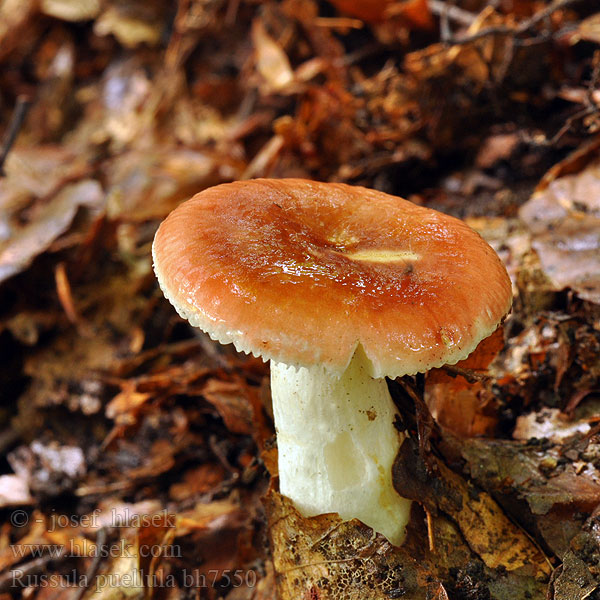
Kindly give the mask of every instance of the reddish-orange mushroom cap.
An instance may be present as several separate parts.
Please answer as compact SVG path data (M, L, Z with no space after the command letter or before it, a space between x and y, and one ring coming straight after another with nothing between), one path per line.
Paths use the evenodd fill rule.
M345 370L360 343L372 366L372 377L408 375L464 359L482 339L492 333L509 310L512 301L511 284L503 264L489 245L462 221L393 196L360 187L295 179L271 180L261 179L215 186L200 193L174 210L158 229L153 248L155 270L163 292L182 316L222 343L234 343L237 349L290 365L305 366L320 364L338 374Z

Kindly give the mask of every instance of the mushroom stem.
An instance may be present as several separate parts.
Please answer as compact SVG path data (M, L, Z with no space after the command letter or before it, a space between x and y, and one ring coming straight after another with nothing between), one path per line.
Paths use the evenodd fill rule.
M279 456L279 480L281 493L293 500L298 510L306 517L335 511L345 520L356 518L385 536L395 545L403 543L411 502L397 494L392 483L392 465L404 437L392 425L397 412L384 379L374 379L369 374L369 362L360 346L345 372L338 377L321 366L297 368L271 361L271 386Z

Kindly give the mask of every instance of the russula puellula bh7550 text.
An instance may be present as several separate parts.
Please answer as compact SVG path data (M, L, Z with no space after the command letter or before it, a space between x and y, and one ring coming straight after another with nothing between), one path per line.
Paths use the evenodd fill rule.
M280 489L306 517L335 511L344 519L357 518L398 545L403 539L411 503L397 494L392 484L391 467L403 439L394 426L396 410L384 380L458 362L472 352L481 340L493 332L511 307L511 284L503 264L487 243L460 220L381 192L340 184L328 184L296 179L270 180L264 179L221 185L205 190L175 209L158 229L153 246L154 266L161 288L181 316L223 344L233 343L238 350L271 360L271 385L279 454Z

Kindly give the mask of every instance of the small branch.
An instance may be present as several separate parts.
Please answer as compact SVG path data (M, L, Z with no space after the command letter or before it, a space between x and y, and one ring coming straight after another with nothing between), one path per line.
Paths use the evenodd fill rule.
M523 135L523 140L527 143L537 147L551 147L556 145L561 139L572 127L575 122L593 114L600 112L600 108L596 106L587 106L576 112L566 119L564 123L556 133L550 138L537 139L527 134Z
M95 577L101 561L107 539L107 532L105 526L99 529L96 540L97 551L95 553L92 561L85 575L84 581L86 585L81 585L71 600L81 600L90 586L92 581Z
M459 367L455 365L445 365L441 368L453 376L460 376L464 378L467 382L472 384L478 382L485 382L491 379L486 375L471 369L467 369Z
M431 440L433 433L438 431L437 426L424 400L407 378L397 378L395 380L413 402L414 404L419 453L427 468L430 473L435 472L436 466L431 454L432 453Z
M79 321L79 317L75 305L72 294L71 287L66 271L66 267L64 262L60 262L55 269L55 281L58 299L69 321L75 324Z
M20 440L21 436L20 432L13 428L10 428L0 432L0 456L4 456L8 450L16 444Z
M597 104L594 99L594 92L597 88L600 77L600 50L595 50L592 59L592 71L589 83L588 82L586 97L586 103L588 107L593 107L597 108Z
M515 27L509 27L505 25L490 26L474 33L449 41L451 45L464 45L488 36L497 35L506 35L516 37L528 32L541 22L549 18L554 12L564 9L571 5L583 1L581 0L559 0L552 3L547 7L539 11Z
M24 121L31 104L31 100L26 96L22 95L17 97L16 103L11 120L9 124L0 148L0 176L5 176L4 168L4 164L9 153L23 124Z
M540 22L550 17L555 12L583 0L556 0L547 7L536 13L529 19L523 22L517 29L518 33L523 33Z
M39 574L45 572L48 565L54 562L59 562L67 558L66 547L63 547L59 553L55 556L47 555L32 560L19 566L15 567L9 571L4 573L0 576L0 593L7 593L16 588L22 589L27 586L22 580Z
M430 552L435 553L436 551L434 523L433 517L430 511L424 503L422 506L426 514L427 527L428 535L429 548Z
M452 38L452 33L450 28L449 15L449 5L444 2L443 9L440 14L440 34L441 40L445 43Z
M432 14L439 16L443 20L451 20L463 26L469 26L476 20L476 15L470 12L450 4L443 0L429 0L428 5Z
M318 27L328 28L355 29L362 29L364 26L364 22L358 19L342 17L316 17L313 22Z

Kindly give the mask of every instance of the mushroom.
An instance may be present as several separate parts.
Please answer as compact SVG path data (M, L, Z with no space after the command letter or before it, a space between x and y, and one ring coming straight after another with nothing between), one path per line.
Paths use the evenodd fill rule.
M422 372L464 359L495 329L511 307L511 283L502 262L488 244L462 221L391 195L359 187L294 179L261 179L215 186L198 194L172 212L160 226L153 244L154 266L160 287L181 316L222 344L234 343L236 349L271 361L271 386L278 447L280 490L305 517L336 511L344 521L355 517L398 546L403 541L411 502L398 494L392 485L391 467L404 438L394 425L397 412L384 379Z

